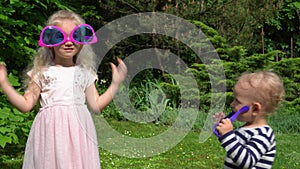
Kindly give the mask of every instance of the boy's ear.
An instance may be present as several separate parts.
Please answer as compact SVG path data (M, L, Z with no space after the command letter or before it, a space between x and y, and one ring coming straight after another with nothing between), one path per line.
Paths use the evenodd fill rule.
M253 109L252 112L254 116L255 114L255 116L261 113L262 109L262 105L258 102L255 102L253 105Z

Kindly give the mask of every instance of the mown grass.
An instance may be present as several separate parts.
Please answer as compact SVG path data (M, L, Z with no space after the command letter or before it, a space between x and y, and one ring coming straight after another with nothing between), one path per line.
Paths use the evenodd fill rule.
M149 168L154 169L192 169L196 168L205 169L213 169L222 168L225 155L225 151L220 145L216 137L212 135L203 143L199 143L199 138L200 130L191 130L177 145L167 151L157 155L145 158L130 158L116 155L110 152L100 148L101 165L103 169L145 169ZM283 116L279 114L270 118L269 123L273 128L275 130L277 143L277 152L276 159L273 166L274 169L300 169L300 137L299 133L300 125L299 127L300 115L298 114L285 112ZM142 124L129 121L122 121L106 119L110 126L120 133L121 133L127 136L141 138L152 137L165 131L170 127L165 125L152 123ZM21 155L17 158L11 159L8 158L0 160L0 169L20 169L22 165L22 157L24 150L19 147L15 150L11 147L12 151L20 151ZM146 148L149 145L145 145Z
M203 143L199 143L199 132L194 131L190 131L182 141L174 147L168 151L156 156L145 158L128 158L115 155L105 150L100 149L101 165L104 169L113 169L117 168L128 169L138 169L155 168L159 169L163 168L170 169L198 168L205 169L211 169L222 168L225 155L225 151L220 145L216 137L213 135ZM300 137L299 134L292 134L276 133L277 145L277 156L273 168L278 169L296 169L300 168L300 145L299 141ZM166 130L167 127L153 124L144 124L142 125L126 121L110 121L110 125L123 134L132 136L133 137L151 135L157 134L157 132Z

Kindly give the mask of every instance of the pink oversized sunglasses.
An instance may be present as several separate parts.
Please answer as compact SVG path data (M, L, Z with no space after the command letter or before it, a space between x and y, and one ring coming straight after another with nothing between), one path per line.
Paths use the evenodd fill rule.
M41 31L40 38L38 42L39 46L47 47L51 47L58 46L67 42L68 41L70 41L77 44L92 44L97 42L97 38L93 29L90 25L86 24L80 24L75 27L71 32L68 39L67 34L60 28L56 26L47 26Z

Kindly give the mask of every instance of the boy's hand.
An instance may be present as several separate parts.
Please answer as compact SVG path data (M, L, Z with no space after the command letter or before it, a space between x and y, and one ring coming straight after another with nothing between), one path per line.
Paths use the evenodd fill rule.
M215 125L216 124L219 123L225 116L226 115L222 112L217 112L219 113L215 113L213 116L213 120Z
M222 136L227 133L233 130L233 125L229 118L228 118L221 120L221 122L217 125L216 129L217 129L220 135L221 136Z

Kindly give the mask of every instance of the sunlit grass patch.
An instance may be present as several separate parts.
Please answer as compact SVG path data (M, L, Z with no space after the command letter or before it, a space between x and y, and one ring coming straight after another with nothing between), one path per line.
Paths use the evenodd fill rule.
M204 169L218 169L223 167L223 161L225 156L225 152L216 137L213 135L207 139L204 143L199 143L199 136L200 132L194 131L190 131L184 139L174 147L167 151L158 155L146 158L129 158L116 155L100 148L101 167L107 169L114 169L118 168L127 169L145 169L150 168L159 169L163 168L170 169L186 168L187 169L199 168ZM300 145L299 141L300 137L299 134L290 134L276 133L277 147L277 156L273 168L280 169L285 169L300 168ZM166 130L168 126L164 126L155 124L138 124L127 121L112 121L108 122L119 131L128 136L135 137L150 137L160 133Z

